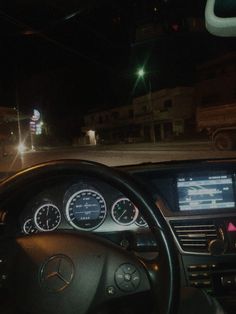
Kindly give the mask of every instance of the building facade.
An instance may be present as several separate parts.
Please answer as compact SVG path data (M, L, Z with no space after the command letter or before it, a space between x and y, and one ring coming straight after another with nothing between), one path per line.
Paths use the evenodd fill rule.
M231 104L236 103L236 53L231 53L215 59L209 62L203 64L197 68L198 81L195 86L195 100L197 107L207 107L221 105Z
M89 143L92 143L90 136L92 130L95 132L96 141L103 143L139 142L154 142L173 139L177 137L186 136L192 132L194 128L194 117L195 111L193 97L193 89L190 87L179 87L171 89L165 89L153 92L143 96L134 98L132 104L107 110L92 112L86 115L84 119L85 125L83 129L87 134Z
M102 142L116 143L121 142L155 142L177 138L190 138L199 134L206 135L206 130L200 128L198 119L199 113L202 108L210 108L225 105L236 106L236 53L231 53L219 57L203 64L197 67L196 71L197 77L196 84L192 87L178 87L170 89L164 89L134 98L131 104L126 106L90 113L85 118L85 130L95 131L94 138Z

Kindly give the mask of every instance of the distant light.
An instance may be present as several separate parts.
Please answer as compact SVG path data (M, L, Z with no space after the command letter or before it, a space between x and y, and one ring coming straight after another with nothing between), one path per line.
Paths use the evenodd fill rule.
M44 124L43 120L42 122L41 120L40 125L43 126Z
M143 68L140 68L137 72L138 77L140 77L140 78L144 76L145 74L145 72Z
M87 131L87 135L89 138L89 144L96 145L96 132L93 130L89 130Z
M18 149L18 153L22 154L26 151L26 147L24 143L20 143L18 146L17 151Z
M155 7L154 10L156 13L158 11L157 7Z
M13 135L14 133L12 130L10 134Z

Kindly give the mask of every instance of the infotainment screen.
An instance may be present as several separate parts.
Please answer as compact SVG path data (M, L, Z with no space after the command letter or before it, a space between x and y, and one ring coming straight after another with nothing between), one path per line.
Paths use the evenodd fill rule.
M179 208L181 211L190 210L199 210L216 209L233 208L235 204L232 175L221 175L219 176L199 176L179 177L177 180L177 185L179 204Z

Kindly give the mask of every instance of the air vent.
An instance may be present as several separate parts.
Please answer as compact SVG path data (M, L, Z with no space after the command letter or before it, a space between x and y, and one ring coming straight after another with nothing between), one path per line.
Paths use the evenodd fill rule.
M184 251L188 252L192 252L207 253L208 251L208 245L210 241L221 237L217 228L213 221L205 221L199 220L201 221L185 221L187 222L172 221L171 224L179 244Z

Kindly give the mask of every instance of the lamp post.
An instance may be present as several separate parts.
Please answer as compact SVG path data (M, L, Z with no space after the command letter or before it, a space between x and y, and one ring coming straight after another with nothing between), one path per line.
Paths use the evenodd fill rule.
M149 106L151 110L151 127L150 134L154 144L156 141L155 131L154 122L154 110L152 100L152 89L150 75L148 78L149 95L148 96L149 102ZM139 79L144 79L146 73L144 69L145 68L139 68L137 71L138 80Z

